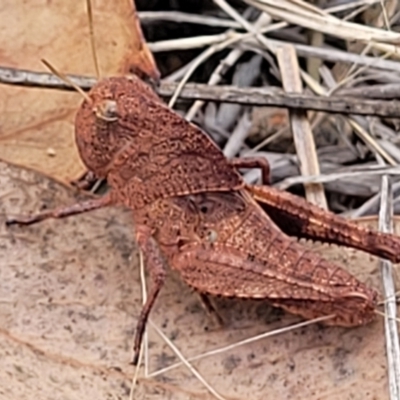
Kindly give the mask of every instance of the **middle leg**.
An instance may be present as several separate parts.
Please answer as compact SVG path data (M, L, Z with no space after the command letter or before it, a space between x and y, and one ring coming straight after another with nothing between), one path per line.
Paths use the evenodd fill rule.
M263 157L244 157L240 158L234 158L227 161L236 168L242 168L246 169L255 168L261 169L262 177L262 185L270 185L270 166L267 160Z

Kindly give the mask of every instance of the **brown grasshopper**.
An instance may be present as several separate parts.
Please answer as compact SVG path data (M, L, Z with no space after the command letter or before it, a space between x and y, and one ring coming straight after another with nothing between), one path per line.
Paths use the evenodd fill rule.
M400 261L400 238L393 235L371 231L310 204L301 198L268 186L269 166L264 159L240 159L228 160L201 129L188 122L166 106L149 86L135 76L103 79L89 92L90 100L85 100L78 111L75 124L77 146L85 166L98 178L106 178L112 189L106 196L63 208L50 210L28 217L9 219L7 223L29 224L48 218L61 218L106 206L121 204L131 209L135 223L136 240L144 256L145 263L154 284L138 319L134 348L134 363L137 363L142 337L148 316L165 279L167 263L180 273L183 280L203 295L209 294L231 297L265 299L274 305L307 318L333 316L324 323L349 327L367 323L374 318L378 294L336 264L327 261L314 252L301 245L287 234L355 248L389 259L394 262ZM237 168L261 167L264 185L245 185Z

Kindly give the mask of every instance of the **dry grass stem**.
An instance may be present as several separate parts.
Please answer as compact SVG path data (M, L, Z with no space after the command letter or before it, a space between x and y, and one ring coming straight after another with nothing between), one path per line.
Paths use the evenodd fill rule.
M217 85L221 81L224 74L228 69L234 65L243 54L244 50L240 48L234 48L219 64L217 68L213 72L210 77L208 81L208 85ZM270 16L262 12L254 24L254 29L257 30L269 25L271 22ZM204 104L204 101L198 100L193 103L193 104L186 114L186 119L190 121L193 119L196 114Z
M177 11L142 11L138 13L140 21L144 24L149 21L170 21L178 23L188 23L211 26L216 27L236 29L239 29L243 26L239 23L228 19L219 18L205 15L199 15Z
M147 328L144 333L143 341L143 345L142 345L140 350L138 362L132 379L129 397L129 400L133 400L134 398L135 390L137 382L139 376L140 366L142 362L143 354L145 352L145 360L144 364L145 372L145 377L149 376L148 375L148 339ZM142 252L140 250L139 254L140 276L141 285L142 293L142 304L144 305L147 300L147 291L146 284L145 271Z
M397 163L379 144L357 121L355 118L350 116L348 118L348 122L355 132L373 152L380 154L387 162L393 166L397 166ZM305 78L306 82L310 83L310 87L318 94L322 95L329 96L329 92L324 89L320 84L312 80L312 77L308 76L303 73L303 77ZM332 82L330 90L334 90L336 86L336 82Z
M295 324L282 328L276 329L272 331L263 333L262 334L247 338L241 341L225 346L188 358L187 361L191 362L215 355L227 352L238 347L258 341L263 339L282 334L307 326L321 322L328 319L332 318L334 316L325 316L318 318L302 322ZM156 371L150 374L149 377L155 377L165 373L181 366L183 362L179 362L162 369Z
M399 42L400 34L393 32L341 20L314 6L303 1L297 0L295 2L292 0L243 0L248 4L253 6L267 13L278 20L283 20L289 23L317 31L346 40L358 40L366 43L371 42L372 47L385 52L392 52L397 55L399 54L399 47L395 44Z
M314 138L308 121L306 112L292 109L289 113L292 131L297 155L299 159L301 172L303 176L316 175L320 173ZM284 89L289 93L293 92L302 93L302 84L295 49L288 44L277 51L277 55ZM319 205L322 208L327 209L327 204L322 184L305 184L306 197L311 203Z
M248 32L253 34L257 41L259 41L261 45L265 47L266 49L270 49L268 41L261 33L259 29L250 23L245 19L230 5L224 0L213 0L218 6L235 20L243 26ZM266 15L270 18L268 14Z
M190 100L204 99L204 100L262 106L264 105L288 108L293 108L323 111L330 113L369 115L374 115L384 117L399 117L400 113L397 101L379 101L367 99L337 96L327 97L320 97L307 94L286 94L277 87L267 87L239 88L231 86L213 86L189 83L183 88L179 97ZM76 86L86 90L90 89L96 82L95 78L73 75L66 76L68 83L55 75L0 67L0 82L12 85L21 85L46 88L70 90ZM163 80L157 89L159 94L164 97L171 97L176 90L179 84Z
M186 366L189 370L207 389L214 397L220 400L225 400L225 398L220 395L202 376L189 362L182 354L178 349L158 327L149 319L149 322L160 336L173 351L180 360L182 364ZM153 375L149 375L150 378Z
M388 364L389 391L391 400L400 398L400 350L399 337L397 323L397 310L395 285L393 277L393 267L391 262L387 260L381 260L381 266L383 287L384 295L387 300L384 304L386 347L386 352ZM393 215L392 196L392 192L389 177L385 175L382 177L381 200L379 216L379 227L382 232L393 232L393 224L392 219ZM378 159L381 163L383 161Z
M384 318L390 318L392 317L388 317L386 313L379 310L375 310L375 313L381 317ZM395 320L397 324L400 323L400 318L395 318ZM392 301L388 299L385 301L381 303L384 304L388 301Z
M360 179L369 176L381 176L385 175L396 176L400 176L400 166L375 166L363 167L361 166L358 171L353 167L351 171L337 172L326 174L322 174L311 176L302 176L286 178L278 183L276 187L282 190L286 190L291 187L298 184L309 184L334 182L338 180L348 178L355 179L359 178Z

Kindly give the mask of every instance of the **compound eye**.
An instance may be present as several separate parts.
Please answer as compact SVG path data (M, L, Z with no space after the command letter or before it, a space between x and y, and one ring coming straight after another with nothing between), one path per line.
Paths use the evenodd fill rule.
M108 100L104 100L95 108L94 112L95 110L96 117L107 122L111 122L116 121L118 120L117 105L116 101L106 99Z

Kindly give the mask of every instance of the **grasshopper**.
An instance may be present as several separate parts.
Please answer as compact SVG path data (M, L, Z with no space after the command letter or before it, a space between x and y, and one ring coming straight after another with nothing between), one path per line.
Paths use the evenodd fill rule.
M204 296L209 294L230 297L261 299L307 319L330 316L324 324L352 327L368 323L374 318L378 294L338 265L323 259L320 255L301 245L292 235L355 248L396 262L400 262L400 238L394 235L372 231L319 208L298 197L269 186L269 165L265 159L249 158L227 160L219 149L200 128L188 122L166 106L154 91L144 81L134 76L103 79L94 86L78 110L75 122L76 143L83 162L96 177L107 179L111 189L105 196L57 209L7 220L7 224L31 224L47 218L61 218L111 205L123 205L130 208L135 224L135 236L153 284L138 320L134 345L134 361L136 365L147 319L165 279L167 265L179 272L184 282ZM263 185L246 185L237 169L259 167L262 171Z

